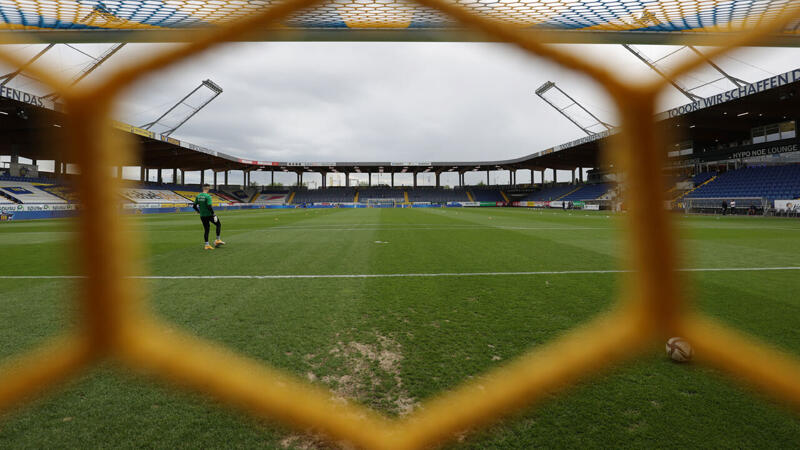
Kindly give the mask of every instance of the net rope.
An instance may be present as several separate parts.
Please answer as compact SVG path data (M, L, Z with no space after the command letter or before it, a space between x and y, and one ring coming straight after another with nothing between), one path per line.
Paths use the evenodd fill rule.
M449 4L486 18L501 21L510 26L525 28L531 27L567 30L593 30L681 32L686 31L739 31L778 17L793 3L786 0L714 0L704 1L662 0L657 2L642 0L613 1L535 0L448 0ZM230 24L283 3L279 0L220 1L176 0L163 1L69 0L35 1L24 0L0 0L0 21L5 29L44 30L50 29L73 30L134 29L141 30L170 29L199 29ZM266 27L314 28L446 28L459 26L458 21L438 8L403 0L326 0L283 16ZM782 30L786 33L797 33L798 23L790 23Z
M458 432L483 426L612 365L633 358L669 336L681 335L692 342L699 362L710 365L796 409L800 409L800 359L697 313L688 307L678 271L676 230L663 206L667 190L660 181L665 158L663 139L653 122L657 96L669 85L663 80L633 83L559 48L543 44L536 33L526 33L463 5L441 0L417 0L418 6L448 17L453 21L590 77L607 90L619 110L622 126L605 155L627 174L623 195L629 210L625 222L630 256L619 303L613 310L555 340L531 350L514 361L434 398L405 418L392 419L357 404L336 402L330 392L214 344L172 328L147 311L145 286L128 275L142 273L132 225L115 207L121 181L112 176L112 167L136 164L133 144L120 133L114 133L110 115L121 92L146 77L214 47L290 17L317 4L315 0L290 0L270 5L224 26L206 30L188 43L122 67L95 86L67 88L68 81L47 70L31 67L28 72L61 93L66 104L67 158L79 164L82 175L75 180L82 207L74 249L83 279L77 280L80 322L73 332L29 353L6 362L0 369L0 411L10 410L49 388L107 360L181 386L263 418L274 419L303 430L312 428L335 440L373 449L418 449L452 440ZM795 2L782 2L769 17L760 17L757 26L726 37L705 55L712 59L742 45L754 45L797 22L800 6ZM687 61L672 70L669 78L684 74L705 63L700 59ZM6 48L0 48L0 61L20 67L25 63ZM0 37L1 43L14 43L12 34Z

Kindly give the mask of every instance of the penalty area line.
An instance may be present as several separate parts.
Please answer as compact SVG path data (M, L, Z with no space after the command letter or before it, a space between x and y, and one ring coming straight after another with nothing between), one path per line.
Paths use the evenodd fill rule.
M418 278L441 277L476 277L509 276L565 275L598 274L610 274L633 273L631 270L612 269L608 270L582 270L548 271L484 272L443 273L401 273L379 274L307 274L243 275L185 275L163 276L156 275L146 276L130 276L129 279L158 280L226 279L343 279L366 278ZM686 268L678 269L679 272L747 272L770 271L800 271L800 266L788 266L784 267L742 267L720 268ZM0 279L8 280L23 279L84 279L86 276L28 275L0 275Z

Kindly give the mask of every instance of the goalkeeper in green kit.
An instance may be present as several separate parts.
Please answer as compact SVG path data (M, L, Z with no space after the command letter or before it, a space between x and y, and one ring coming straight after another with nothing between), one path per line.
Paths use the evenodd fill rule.
M205 250L213 250L214 248L226 244L220 239L221 227L221 223L213 211L212 202L212 197L209 195L210 185L206 184L202 186L203 192L197 195L193 203L193 207L200 215L204 230ZM209 237L210 225L213 221L216 227L216 239L213 247L209 243Z

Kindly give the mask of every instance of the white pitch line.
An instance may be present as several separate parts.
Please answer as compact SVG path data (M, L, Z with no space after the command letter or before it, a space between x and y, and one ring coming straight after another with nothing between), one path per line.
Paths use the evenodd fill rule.
M529 227L506 226L461 226L457 227L395 227L365 228L361 227L347 228L325 227L321 228L299 227L265 227L262 231L280 230L299 231L306 231L310 230L317 231L416 231L420 230L443 231L448 231L461 230L465 231L482 230L536 230L559 231L594 230L607 230L613 228L607 227Z
M151 276L132 276L131 279L155 280L232 279L326 279L339 278L343 279L364 278L401 278L456 277L522 276L554 275L607 274L631 273L631 270L612 270L583 270L561 271L530 271L508 272L475 272L453 273L402 273L380 274L311 274L259 275L203 275ZM689 268L677 269L681 272L738 272L761 271L800 271L800 266L788 266L786 267L705 268ZM82 279L86 276L40 276L28 275L12 276L0 275L0 279L12 280L21 279Z

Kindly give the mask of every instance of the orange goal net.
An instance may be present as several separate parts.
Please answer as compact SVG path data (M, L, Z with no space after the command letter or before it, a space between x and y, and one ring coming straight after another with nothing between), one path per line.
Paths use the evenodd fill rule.
M634 357L653 343L678 334L692 342L699 362L721 369L800 410L800 360L688 309L678 270L676 230L663 206L667 190L659 182L666 157L661 136L653 121L657 96L670 85L664 80L632 83L616 73L546 44L559 32L589 33L577 39L592 43L599 32L613 32L622 40L629 31L632 40L656 33L664 43L703 38L709 59L745 45L749 46L796 38L800 7L798 2L773 0L624 2L546 1L496 2L432 0L350 2L305 0L228 2L193 1L139 2L18 1L0 0L2 43L64 39L60 32L83 33L87 40L126 39L124 32L165 32L161 38L187 43L119 68L99 85L72 88L56 72L30 67L28 72L60 93L65 105L68 158L82 169L75 186L83 208L74 247L83 276L75 299L80 305L81 322L74 332L0 367L0 411L8 410L51 386L109 358L260 416L275 419L303 429L310 428L360 447L382 449L416 449L447 441L459 431L483 425L540 399L555 388L567 386L604 367ZM329 392L196 337L180 333L149 313L139 280L131 278L141 261L130 237L133 230L114 205L121 186L110 168L133 163L133 145L114 131L110 114L122 91L145 77L226 42L291 31L297 39L314 30L382 30L470 30L482 39L503 42L592 78L605 88L617 106L622 124L606 156L627 175L624 192L629 259L621 298L614 310L480 378L431 400L406 418L392 419L355 404L334 402ZM668 74L670 78L692 71L706 60L688 60ZM20 68L26 62L0 47L0 61Z

